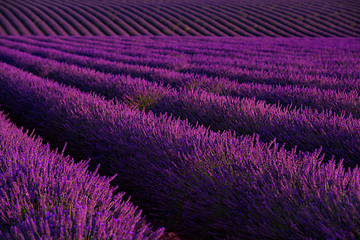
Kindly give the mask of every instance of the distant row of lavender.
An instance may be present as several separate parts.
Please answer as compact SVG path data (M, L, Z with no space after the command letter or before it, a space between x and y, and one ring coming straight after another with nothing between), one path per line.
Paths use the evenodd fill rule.
M242 36L300 37L304 36L315 37L360 37L360 6L359 1L355 0L340 1L336 0L307 0L300 1L290 0L283 1L275 0L237 1L231 0L209 1L174 0L158 1L140 0L132 1L94 0L90 1L72 0L23 0L19 1L7 0L1 0L0 11L0 36L8 35L23 36L35 35L40 36L145 36L153 35L158 36Z
M356 79L359 75L359 71L354 70L354 59L351 59L359 48L357 43L353 41L348 42L355 47L351 51L350 56L344 53L349 51L350 45L345 49L338 49L337 51L329 50L323 48L321 55L329 54L319 63L310 61L313 59L319 62L319 60L308 54L314 51L310 47L314 42L312 41L306 42L297 47L289 47L287 51L281 50L281 47L273 44L273 48L267 47L252 43L248 40L240 44L236 43L227 44L220 49L198 48L202 43L191 45L182 45L177 47L182 49L186 55L181 54L175 49L173 44L178 44L180 40L172 42L173 49L167 47L167 44L160 49L156 49L158 44L149 44L145 46L148 51L144 51L144 46L139 45L143 48L139 51L134 43L129 50L129 43L112 44L96 41L86 41L74 42L74 39L44 38L35 37L35 39L40 41L25 41L32 45L51 48L71 53L79 54L84 56L104 58L108 60L143 66L166 68L179 72L187 73L200 73L215 77L216 76L226 77L233 80L238 79L250 78L249 73L259 78L266 79L270 77L263 73L278 71L277 75L271 75L271 78L290 78L295 83L302 84L295 80L302 75L307 75L312 77L311 82L308 80L303 80L310 83L319 81L319 77L323 77L327 78L335 76L345 79ZM334 43L341 44L344 40L333 39L333 42L327 41L324 43L329 47ZM292 66L291 73L296 75L289 76L289 65ZM196 49L202 49L201 52L190 52ZM16 41L17 37L6 37ZM298 48L305 47L309 52ZM340 67L337 63L342 62L344 64ZM239 47L247 49L239 51ZM163 43L164 38L158 38ZM300 54L301 60L296 59ZM282 85L286 83L279 80ZM301 53L297 53L300 49ZM292 84L289 80L288 84Z
M226 121L247 114L248 118L237 120L249 128L254 128L265 133L277 124L291 131L302 124L307 125L309 140L313 138L342 145L355 144L359 133L357 119L340 117L332 114L318 114L310 110L292 111L247 99L243 100L209 93L202 90L190 91L181 85L181 80L188 75L197 79L195 74L165 71L164 77L168 75L177 77L178 88L171 89L171 83L167 88L141 79L100 73L93 70L49 60L1 47L1 60L34 73L27 73L20 69L0 62L0 108L8 112L12 120L28 129L32 129L54 147L61 147L67 142L66 152L77 160L91 158L89 170L93 170L101 163L100 173L110 176L118 174L112 182L131 196L131 200L142 209L151 222L164 221L167 229L192 239L258 239L266 237L273 239L328 238L359 238L359 202L357 195L360 189L358 168L345 172L341 160L337 165L334 160L324 164L318 150L307 153L282 148L274 141L267 143L259 142L259 136L238 136L227 131L217 133L191 122L207 120L206 114L215 115L209 127L217 127L225 123L226 128L232 129ZM90 64L91 68L109 66L112 72L122 65L112 62L33 46L35 55L46 54L49 58L58 57L75 61L77 65ZM1 44L5 46L30 50L32 46L2 39ZM129 108L133 104L143 103L143 107L153 110L158 106L158 115ZM181 120L159 113L163 110L170 112L180 109L177 114L190 120ZM265 126L264 119L273 113L282 116ZM312 129L318 129L317 124L322 124L326 134L315 134ZM50 77L72 87L66 87L50 80L32 75ZM152 72L162 72L161 68L144 68ZM337 133L335 139L340 139L338 144L329 135ZM290 136L295 140L303 133L297 129L298 136ZM105 101L118 96L119 100ZM142 67L129 64L125 67ZM94 92L85 93L78 89ZM355 147L346 154L352 154ZM144 100L141 94L147 94Z
M102 43L98 41L82 40L78 43L74 43L74 39L70 38L61 40L52 38L48 39L37 37L33 40L27 38L5 37L15 42L22 42L32 46L45 47L79 55L121 62L128 68L117 66L121 74L132 65L138 65L137 77L146 77L155 68L161 68L167 74L179 78L191 79L191 74L205 74L209 77L225 77L238 82L251 82L286 85L316 86L320 88L351 91L359 88L357 80L360 76L360 71L358 67L359 61L356 54L360 49L357 39L340 39L316 40L294 39L282 39L282 41L269 39L264 43L258 42L257 38L242 39L240 43L231 42L231 37L220 42L213 39L207 39L207 45L215 45L215 49L208 47L201 47L203 42L189 44L178 38L169 43L164 43L165 38L157 38L146 45L128 42L117 44ZM63 55L62 61L70 61L73 55ZM296 46L289 47L289 43ZM173 72L179 72L185 74L177 74ZM147 42L145 37L142 42ZM150 68L143 67L148 65Z
M124 192L113 195L115 189L108 183L114 178L101 177L95 172L87 172L88 161L82 161L76 165L70 156L66 157L50 150L49 144L43 146L41 138L35 138L34 134L27 135L28 131L24 133L8 120L1 111L0 114L0 239L7 239L140 239L158 239L165 229L159 229L153 232L143 217L140 216L141 212L129 200L123 201Z

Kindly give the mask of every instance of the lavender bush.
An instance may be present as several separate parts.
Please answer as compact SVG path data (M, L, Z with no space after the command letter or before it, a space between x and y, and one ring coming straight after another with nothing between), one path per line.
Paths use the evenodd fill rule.
M157 239L163 234L164 228L153 231L140 212L129 200L123 201L124 192L114 195L114 188L108 183L116 177L102 177L97 174L97 170L93 172L87 171L89 161L81 161L75 165L73 158L63 156L65 146L61 154L50 150L49 144L43 145L41 138L37 137L32 133L28 135L28 130L24 133L10 122L2 112L0 114L0 239L7 239L134 239Z

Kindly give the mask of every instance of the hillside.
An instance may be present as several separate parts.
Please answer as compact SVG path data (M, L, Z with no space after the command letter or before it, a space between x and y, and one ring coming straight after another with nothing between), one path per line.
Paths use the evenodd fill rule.
M360 2L356 0L306 0L302 1L288 0L250 0L236 1L232 0L216 1L163 0L159 1L151 1L139 0L135 1L95 0L91 1L69 0L0 0L0 35L29 36L27 35L50 36L58 35L63 36L133 36L152 35L159 36L163 35L178 36L266 36L277 37L306 36L315 37L324 36L328 37L333 36L345 37L350 36L360 36Z

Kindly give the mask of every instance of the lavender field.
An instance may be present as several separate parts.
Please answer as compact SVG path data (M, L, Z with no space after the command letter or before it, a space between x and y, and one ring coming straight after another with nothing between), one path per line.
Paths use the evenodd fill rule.
M207 239L360 239L360 60L360 4L356 1L310 1L301 3L281 1L199 1L195 4L184 0L144 1L32 1L0 1L0 239Z

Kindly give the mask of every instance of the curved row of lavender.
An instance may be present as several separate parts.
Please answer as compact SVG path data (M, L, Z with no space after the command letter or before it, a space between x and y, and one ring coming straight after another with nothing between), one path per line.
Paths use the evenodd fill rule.
M26 36L30 35L47 36L93 36L134 36L151 35L162 36L166 35L177 36L249 36L294 37L308 36L313 37L330 36L349 37L360 36L360 5L358 0L326 0L304 0L300 2L293 0L276 0L236 1L232 0L210 1L174 0L159 1L139 0L135 1L117 0L94 0L90 1L70 0L0 0L0 35L7 35Z
M297 91L282 92L285 99L283 106L275 106L255 99L221 96L201 90L186 90L185 74L158 68L150 69L144 66L127 65L98 58L108 54L108 52L98 51L87 51L88 55L97 56L96 58L85 57L56 50L37 47L31 44L21 44L4 40L0 40L3 45L35 54L35 56L1 47L0 56L3 61L43 77L49 77L55 80L78 88L84 91L92 91L103 95L109 100L115 97L132 105L138 104L141 110L143 108L156 114L167 113L187 120L194 125L198 123L215 131L233 130L238 136L257 133L262 141L270 141L275 138L289 150L296 146L301 151L313 151L321 147L326 154L324 160L330 160L334 154L337 160L344 158L344 167L353 167L357 166L360 155L360 123L358 119L347 115L352 114L356 116L359 110L359 94L352 92L341 92L326 90L322 92L313 88L303 88ZM79 65L107 72L124 72L132 75L149 73L146 78L154 81L153 71L160 73L157 77L163 81L177 81L177 90L162 87L142 80L138 81L124 76L105 75L63 63L41 58L36 56L45 57ZM76 48L60 45L43 43L51 47L60 48L66 51L77 52ZM256 88L249 96L269 100L263 92L256 93ZM348 72L346 68L342 68L351 80L359 75L359 71ZM269 86L270 101L276 101L280 99ZM287 104L297 101L300 107L291 109ZM15 40L29 42L34 41L20 38L11 38ZM302 94L296 99L294 94ZM343 112L342 115L335 114L331 111L339 113ZM213 82L213 79L205 79L209 82ZM186 75L196 79L194 75ZM289 89L284 87L278 91ZM304 109L302 105L309 105ZM202 76L201 81L206 77ZM77 51L82 51L82 47ZM262 85L257 89L262 89Z
M190 82L199 75L203 75L214 78L218 77L222 81L230 80L241 83L263 83L282 86L289 85L294 86L317 87L323 89L343 90L349 92L353 90L360 91L358 79L359 74L357 53L359 49L358 39L354 38L345 39L339 38L321 39L303 39L303 38L275 40L267 38L265 43L257 42L256 38L242 38L235 42L227 42L230 38L219 41L210 38L205 39L207 47L204 47L204 42L197 43L195 38L189 38L185 40L195 44L182 44L184 38L174 38L173 42L165 44L166 38L155 38L129 39L127 44L110 44L106 42L117 42L116 38L109 39L105 42L81 40L77 38L43 38L35 37L30 38L8 36L3 38L3 45L19 47L31 52L44 47L49 49L60 50L61 56L55 60L81 64L80 56L87 60L87 64L91 64L91 58L100 60L105 59L115 63L108 63L116 69L107 70L104 66L102 70L118 74L130 74L134 77L141 77L151 81L161 81L176 87L184 82ZM211 50L208 45L215 45L222 44L222 50ZM151 41L146 48L141 45L137 46L137 40L143 42ZM47 58L54 58L57 56L45 55L44 50L38 55ZM165 47L154 51L156 45ZM126 55L142 55L139 57L135 56L131 58ZM147 57L141 57L145 51ZM23 46L14 43L25 43ZM296 44L293 48L288 44ZM74 41L82 41L75 44ZM170 48L169 45L176 45ZM97 46L102 44L106 46Z
M158 239L163 233L164 229L152 231L139 210L129 200L123 201L124 192L114 195L114 189L109 183L115 176L111 178L98 176L97 171L91 173L87 171L89 161L81 161L75 164L73 158L63 156L64 148L61 154L50 150L50 145L42 145L42 139L32 134L28 135L28 130L24 133L7 119L3 112L0 113L0 239L7 239L140 239Z
M298 152L294 149L288 151L280 147L273 141L267 144L260 142L256 136L245 136L237 137L230 132L216 133L199 126L194 127L186 121L172 118L162 114L158 116L133 109L118 101L107 101L93 93L84 93L72 87L65 87L49 80L40 78L4 63L0 63L0 105L9 115L13 121L29 129L33 129L54 147L68 143L66 151L77 159L85 159L91 157L90 169L94 170L97 164L102 164L99 172L108 175L119 174L112 182L132 196L132 201L144 210L150 221L166 220L165 227L191 239L245 239L278 238L289 239L314 238L360 238L358 227L360 222L358 193L359 189L359 171L357 167L346 172L342 166L342 160L337 165L334 160L324 164L319 150L309 153Z
M182 39L176 39L168 44L163 43L169 39L163 38L155 39L144 47L131 40L121 44L113 44L117 39L104 39L96 41L81 40L77 38L35 38L36 40L26 38L6 37L1 43L5 46L17 49L43 57L84 66L91 67L91 58L95 60L100 58L107 60L103 65L107 63L114 67L103 68L99 70L122 74L129 74L134 77L142 77L149 81L154 81L169 84L173 87L178 88L186 84L187 88L198 88L201 83L207 81L216 92L221 95L242 96L241 89L254 83L266 83L262 89L276 85L282 90L287 87L294 88L295 93L301 91L300 87L308 87L326 90L330 89L349 92L353 90L360 91L358 81L359 73L357 53L360 49L359 45L356 40L333 39L324 41L303 39L287 40L281 40L277 43L267 38L269 45L256 42L256 38L242 39L237 42L226 42L221 51L216 52L209 49L209 45L217 46L215 39L207 39L207 47L204 47L193 39L188 39L192 44L179 44ZM87 58L88 64L80 60L80 56L92 57ZM160 41L165 49L154 50L160 46L156 41ZM146 42L153 39L142 39L141 42ZM239 86L235 88L236 83L246 83ZM289 44L297 44L291 48ZM244 47L250 51L240 49ZM176 46L174 51L172 44ZM330 50L334 47L338 50ZM60 51L49 51L55 49ZM49 48L47 52L44 48Z

